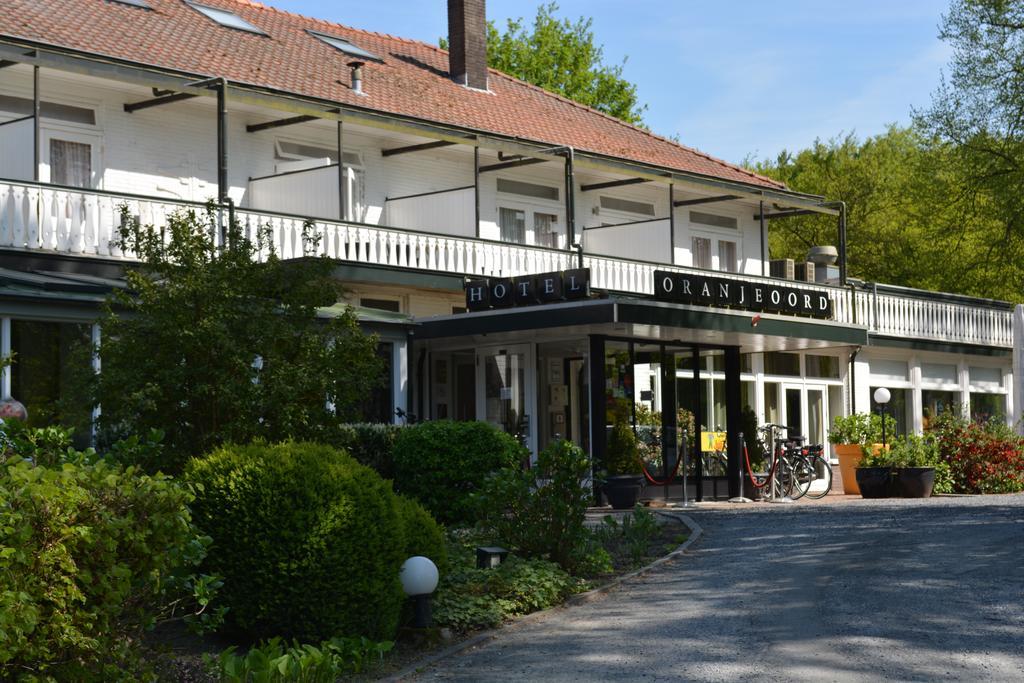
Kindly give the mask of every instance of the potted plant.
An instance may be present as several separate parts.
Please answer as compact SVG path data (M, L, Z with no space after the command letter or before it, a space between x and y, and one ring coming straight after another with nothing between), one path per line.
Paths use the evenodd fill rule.
M865 451L861 460L855 471L855 476L860 494L863 498L887 498L896 495L893 472L894 466L890 450L878 448L870 452Z
M605 496L614 509L632 509L637 503L643 483L637 438L625 415L620 411L615 411L616 415L607 441L606 472L603 488Z
M939 447L935 437L911 435L905 439L894 442L890 451L890 459L893 465L894 481L894 491L897 496L911 498L930 498L935 482L935 465L939 460Z
M872 452L877 453L882 450L881 438L882 432L882 416L865 413L856 413L849 416L836 416L829 432L829 442L835 446L835 451L839 461L841 475L845 494L860 494L856 470L861 464L861 459ZM896 423L892 416L885 415L885 433L895 434Z

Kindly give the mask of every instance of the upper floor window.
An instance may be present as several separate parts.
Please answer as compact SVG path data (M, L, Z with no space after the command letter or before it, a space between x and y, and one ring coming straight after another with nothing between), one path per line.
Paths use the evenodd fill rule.
M735 217L725 216L698 211L689 211L690 222L696 224L713 227L730 229L734 230L738 228L738 222Z
M340 51L351 56L378 61L383 61L380 57L370 52L356 46L347 40L337 37L312 31L308 31L309 34Z
M66 140L51 138L49 146L50 182L59 185L87 188L92 187L92 146L88 144Z
M554 201L558 201L560 196L558 187L537 184L503 178L497 178L497 191L502 193L513 194L540 199Z
M91 126L96 125L96 118L95 111L90 108L62 104L46 101L40 103L41 116L45 119L50 119ZM17 117L28 116L33 113L33 103L31 99L5 95L0 95L0 118L8 113Z
M608 196L599 196L600 208L612 211L639 215L644 216L655 216L655 208L653 203L643 202Z
M719 252L719 270L725 272L738 272L737 247L736 242L724 240L719 240L718 244Z
M522 244L526 244L526 212L523 210L500 207L499 210L499 219L500 237L501 241L517 243Z
M698 268L711 270L712 266L711 243L711 238L699 237L692 237L692 250L693 266Z

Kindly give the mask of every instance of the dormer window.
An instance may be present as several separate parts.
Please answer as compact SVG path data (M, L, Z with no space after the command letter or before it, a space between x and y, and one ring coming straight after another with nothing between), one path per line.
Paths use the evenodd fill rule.
M262 30L233 13L227 10L212 7L189 1L186 0L186 4L215 22L220 25L226 27L249 32L261 35L267 35Z
M306 31L311 35L347 55L359 58L382 62L383 60L378 56L370 52L356 46L347 40L338 37L311 31Z

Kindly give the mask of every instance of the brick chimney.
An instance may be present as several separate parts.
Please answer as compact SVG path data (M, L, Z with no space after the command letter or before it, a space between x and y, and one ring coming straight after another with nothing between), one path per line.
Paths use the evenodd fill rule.
M488 85L486 38L485 0L448 0L449 48L450 76L456 82L475 89L486 90Z

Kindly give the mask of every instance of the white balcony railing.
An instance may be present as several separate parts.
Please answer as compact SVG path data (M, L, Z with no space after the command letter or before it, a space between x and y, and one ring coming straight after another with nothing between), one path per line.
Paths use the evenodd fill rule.
M120 252L116 245L122 205L144 225L160 228L175 211L191 208L201 209L203 205L112 193L80 190L20 182L0 181L0 247L131 260L134 254ZM342 261L472 276L508 277L567 269L578 266L578 255L564 251L378 226L315 220L311 228L319 238L318 253ZM836 321L867 326L874 333L907 338L1004 347L1013 346L1011 310L944 300L912 293L898 294L825 287L832 299ZM584 266L590 268L592 287L634 294L653 294L654 271L701 272L684 267L598 255L584 255ZM283 258L303 256L303 234L306 218L240 209L234 213L248 235L254 237L258 228L269 227L276 252ZM745 281L758 281L764 278L736 274L714 273L718 277L730 277ZM801 289L822 286L790 281L787 285Z

